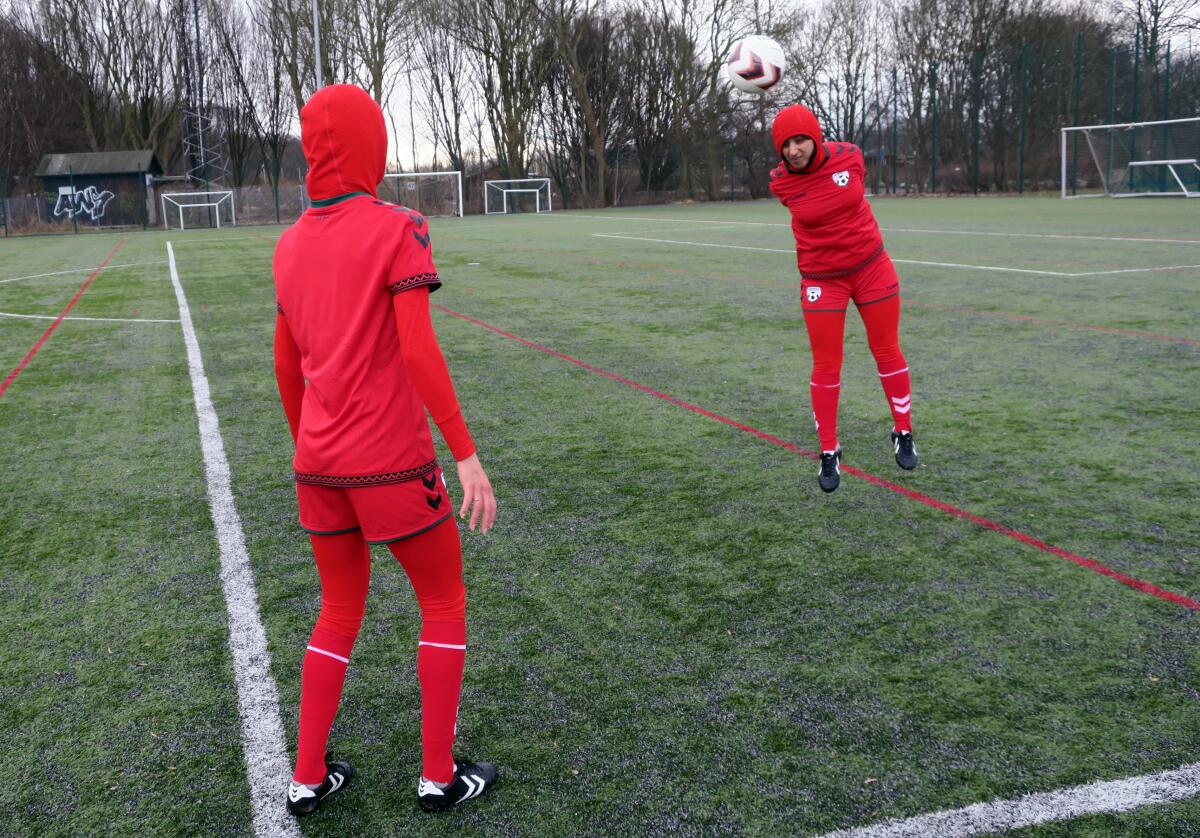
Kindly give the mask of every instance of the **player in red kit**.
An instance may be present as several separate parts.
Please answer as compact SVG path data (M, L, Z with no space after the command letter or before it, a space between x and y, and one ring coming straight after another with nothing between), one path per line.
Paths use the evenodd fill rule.
M892 440L895 458L900 468L915 469L919 461L912 437L910 375L898 341L900 310L899 280L885 247L864 190L865 163L860 149L852 144L824 142L815 114L798 103L783 109L772 122L773 143L783 162L770 174L770 191L790 210L800 272L802 309L813 355L810 391L821 449L820 488L830 493L839 486L842 454L836 431L846 309L852 299L865 325L868 341L893 418Z
M280 237L273 260L276 294L275 368L281 399L296 446L294 462L301 525L309 534L322 587L321 607L303 662L297 762L286 803L293 815L308 814L355 775L349 764L330 759L325 750L352 649L363 619L370 574L370 544L385 544L408 574L423 614L416 665L421 688L423 767L417 790L420 808L433 812L479 795L497 780L495 766L455 759L452 752L466 648L465 599L458 527L435 452L425 411L432 416L452 452L464 495L459 514L486 533L495 522L495 498L464 420L429 317L429 295L440 286L426 221L419 213L376 199L375 190L384 175L387 141L382 110L363 90L350 85L333 85L316 92L301 111L301 144L310 168L306 187L313 206Z

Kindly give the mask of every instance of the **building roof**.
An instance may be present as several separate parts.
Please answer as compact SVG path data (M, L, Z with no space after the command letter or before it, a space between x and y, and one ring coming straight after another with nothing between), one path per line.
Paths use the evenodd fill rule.
M64 177L70 175L93 175L130 174L139 172L161 174L162 168L153 150L134 150L84 153L50 154L43 156L34 175L41 177Z

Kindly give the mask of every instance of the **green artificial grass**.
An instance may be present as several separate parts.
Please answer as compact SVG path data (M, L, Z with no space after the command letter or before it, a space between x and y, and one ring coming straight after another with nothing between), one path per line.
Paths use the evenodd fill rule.
M433 317L465 414L500 502L497 528L487 536L463 531L470 635L458 751L499 763L503 779L492 795L432 820L413 801L420 756L415 646L420 619L406 578L384 550L375 549L373 591L330 746L361 772L345 795L302 824L306 835L810 834L1193 763L1197 760L1198 614L847 473L833 496L818 491L813 460L438 310ZM0 585L0 731L28 779L0 790L0 806L12 834L248 834L250 814L218 562L179 325L66 320L0 399ZM848 314L840 432L849 465L1184 596L1197 599L1200 338L1193 295L1200 268L1076 277L911 264L914 260L1072 273L1200 264L1200 244L1116 241L1120 236L1200 240L1200 211L1182 203L1003 199L877 200L875 208L906 299L900 339L914 376L914 420L922 468L902 473L892 461L887 410L857 314ZM753 202L430 221L443 286L432 302L806 449L817 447L808 402L809 359L787 214L775 203ZM319 585L290 484L290 441L272 378L272 243L280 227L129 235L112 263L156 262L173 241L221 427L256 583L289 747L294 749L302 652L319 606ZM165 263L101 271L72 316L178 318ZM1200 826L1200 803L1193 800L1019 830L1014 835L1193 835ZM0 279L100 264L118 236L0 241ZM0 283L0 312L57 315L88 273ZM51 322L0 318L0 375L7 375ZM950 231L1087 235L1091 240L954 234Z

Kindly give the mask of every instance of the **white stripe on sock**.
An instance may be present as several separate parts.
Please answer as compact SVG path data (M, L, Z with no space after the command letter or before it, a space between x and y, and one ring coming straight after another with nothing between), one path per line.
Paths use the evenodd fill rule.
M879 377L884 378L889 377L910 371L907 366L900 370L889 373L879 373Z
M810 380L810 386L828 388L840 388L840 382L836 384L828 385L822 384L818 384Z
M327 651L311 645L307 645L307 650L330 657L348 665L349 659L340 655Z
M455 650L465 650L467 646L463 645L449 644L426 641L421 640L418 645L422 645Z

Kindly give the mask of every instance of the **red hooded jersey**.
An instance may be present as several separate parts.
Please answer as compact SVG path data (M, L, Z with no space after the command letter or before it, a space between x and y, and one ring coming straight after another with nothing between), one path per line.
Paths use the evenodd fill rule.
M306 185L313 206L282 234L273 257L277 305L300 352L300 366L306 379L294 463L297 481L340 486L372 485L410 479L435 467L434 448L423 404L403 361L391 297L408 289L440 286L431 255L429 229L419 213L377 199L374 192L384 173L387 139L382 111L364 91L349 85L337 85L318 90L301 111L302 144L310 169Z
M804 278L826 279L849 275L867 266L884 251L882 237L865 194L865 162L860 149L852 144L823 142L819 125L814 115L802 106L793 104L779 113L773 125L773 139L780 156L786 139L799 135L813 139L817 151L803 172L794 172L785 161L770 173L770 188L773 195L791 211L799 271Z

